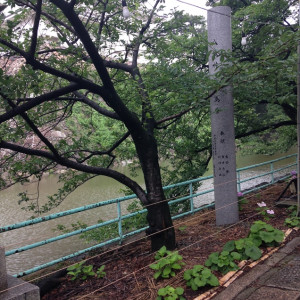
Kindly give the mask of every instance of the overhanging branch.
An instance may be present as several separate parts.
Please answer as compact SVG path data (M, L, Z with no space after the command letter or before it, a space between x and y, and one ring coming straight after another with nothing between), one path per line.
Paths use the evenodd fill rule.
M125 175L114 170L104 168L85 165L63 157L56 157L51 153L43 150L31 149L15 144L10 143L2 140L0 142L0 148L7 149L28 155L35 156L48 159L58 164L81 172L93 174L106 176L114 179L123 184L129 188L134 192L144 205L149 204L147 199L146 194L142 188L134 181Z

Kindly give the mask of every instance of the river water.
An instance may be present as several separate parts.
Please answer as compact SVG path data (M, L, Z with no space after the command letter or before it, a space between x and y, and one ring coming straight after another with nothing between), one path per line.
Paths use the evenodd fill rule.
M116 204L87 211L81 213L15 230L5 233L0 234L0 244L4 245L6 251L49 238L61 234L61 233L54 230L58 224L68 225L81 221L90 225L95 224L99 219L106 220L116 217ZM41 264L90 246L77 237L70 238L7 257L7 269L9 274L15 274ZM53 213L70 209L84 205L115 198L123 195L120 191L124 186L109 178L103 177L96 177L80 187L73 193L65 199L61 205L50 212ZM32 194L36 193L37 189L36 184L30 184L23 186L17 185L0 193L0 226L12 224L26 220L31 217L32 213L22 210L17 201L19 193L25 190ZM271 156L259 155L237 156L237 167L239 168L278 158L285 155L295 153L295 148L288 153ZM57 179L57 175L50 175L42 179L40 186L40 203L46 202L47 195L53 194L58 189ZM199 197L196 202L198 206L213 200L213 194ZM242 174L242 178L253 176L261 172L266 171L266 168L260 168L253 171L247 171ZM208 181L201 186L201 190L210 189L213 187L212 181ZM256 185L262 181L270 181L266 177L251 182L250 185ZM210 164L208 171L204 176L210 175L212 168ZM143 178L140 173L137 180L141 183ZM122 211L126 210L128 203L122 205ZM242 189L248 188L249 185L243 184ZM283 164L287 164L286 160Z

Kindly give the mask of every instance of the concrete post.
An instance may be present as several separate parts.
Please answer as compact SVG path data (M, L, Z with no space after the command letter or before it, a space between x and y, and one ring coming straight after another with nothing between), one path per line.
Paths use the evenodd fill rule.
M300 40L298 43L297 52L298 56L297 69L297 145L298 150L297 165L297 192L298 190L297 197L297 204L298 202L297 211L297 216L300 217ZM299 27L300 25L300 0L299 0L298 13L298 17Z
M6 266L5 253L4 247L0 247L0 300L40 300L40 295L38 287L14 277L7 274Z
M0 245L0 292L7 289L8 288L7 279L6 263L5 256L5 248Z
M216 215L216 225L222 225L231 224L237 222L239 218L237 195L236 164L235 141L234 122L232 88L227 86L215 94L210 100L211 114L212 140L213 163L214 177L214 188ZM224 6L219 6L213 8L208 11L208 39L209 43L213 43L209 50L232 50L231 11L230 7ZM209 71L212 76L218 71L217 67L220 62L220 57L215 57L213 61L212 54L209 59Z

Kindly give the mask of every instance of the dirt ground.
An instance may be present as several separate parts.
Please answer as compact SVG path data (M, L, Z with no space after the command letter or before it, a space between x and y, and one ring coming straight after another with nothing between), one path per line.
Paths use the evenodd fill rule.
M264 201L269 209L274 209L275 216L266 222L279 229L286 230L284 222L289 213L286 208L274 207L275 201L287 185L286 181L245 196L249 203L243 205L240 214L240 222L234 225L223 227L215 227L215 210L206 210L173 222L176 230L177 248L186 264L174 278L161 280L157 280L153 278L154 271L148 267L154 261L154 254L150 252L150 242L144 239L132 242L128 245L116 246L101 252L91 254L86 264L93 265L95 270L105 264L106 276L102 279L92 277L84 281L79 280L71 281L69 276L64 276L56 279L60 284L42 297L42 300L96 299L107 300L121 300L125 299L136 300L149 300L156 299L158 289L170 285L174 287L182 286L185 290L184 297L188 300L193 299L209 289L205 288L196 292L185 286L183 275L184 270L192 268L196 264L203 264L210 253L220 250L227 241L239 239L248 235L251 224L256 220L263 220L262 216L258 214L256 210L258 202ZM293 237L300 233L293 233L289 239Z

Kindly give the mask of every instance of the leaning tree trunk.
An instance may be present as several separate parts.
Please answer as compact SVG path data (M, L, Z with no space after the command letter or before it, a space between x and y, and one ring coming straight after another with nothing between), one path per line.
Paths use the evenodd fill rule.
M141 143L137 143L136 146L142 167L146 187L148 204L147 202L146 208L148 212L147 217L149 227L146 232L151 240L152 251L156 251L165 245L170 250L174 249L176 243L175 236L175 232L168 203L166 200L163 189L160 171L157 146L154 136L147 136Z

